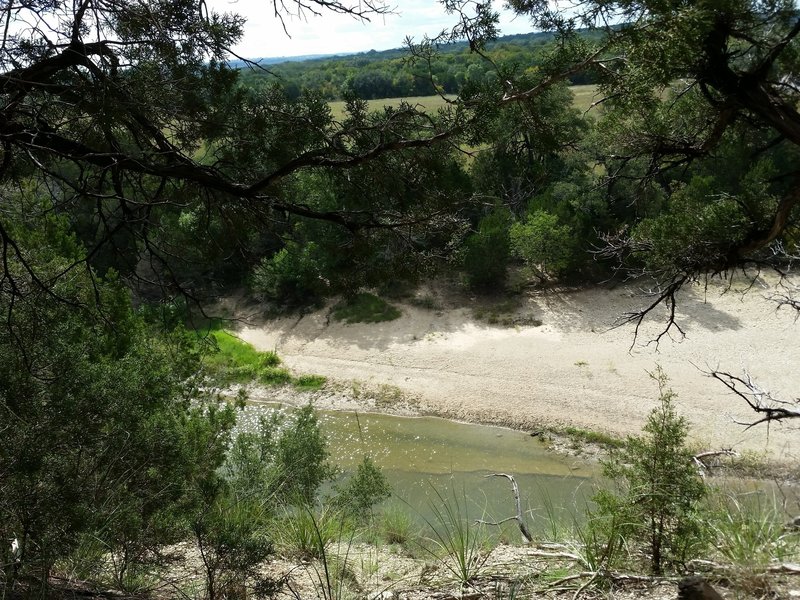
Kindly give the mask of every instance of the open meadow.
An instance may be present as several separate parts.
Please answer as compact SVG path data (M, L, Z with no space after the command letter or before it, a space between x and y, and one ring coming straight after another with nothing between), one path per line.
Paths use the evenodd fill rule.
M453 100L457 97L453 95L440 96L436 95L430 96L419 96L404 98L389 98L372 100L368 102L371 110L378 110L383 107L398 107L404 101L427 112L434 112L446 106L448 100ZM574 95L574 106L582 112L592 109L592 105L598 98L597 85L578 85L570 88ZM344 116L345 102L340 100L330 102L333 116L338 120Z

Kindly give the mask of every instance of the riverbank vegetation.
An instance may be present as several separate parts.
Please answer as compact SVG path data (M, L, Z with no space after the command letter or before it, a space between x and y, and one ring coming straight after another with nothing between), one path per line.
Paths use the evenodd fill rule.
M308 388L323 385L320 377L292 375L274 353L257 353L221 329L200 336L191 325L212 299L243 287L265 313L301 313L334 297L345 298L332 317L389 322L397 314L373 292L388 298L437 273L454 274L469 294L514 295L529 286L584 285L619 277L652 277L655 292L642 309L625 317L637 326L662 301L670 308L662 335L678 330L675 293L688 282L748 267L784 269L798 253L798 55L800 20L795 2L585 2L571 14L555 14L542 3L511 2L513 9L548 34L497 41L496 18L488 2L463 7L453 30L409 46L407 60L373 63L370 55L321 64L292 80L289 66L282 81L231 68L229 50L243 33L240 16L210 11L204 2L89 1L4 3L0 68L0 540L1 594L46 597L55 583L90 581L128 593L216 599L285 593L330 598L365 595L393 586L366 587L352 566L353 550L388 492L378 465L367 455L358 470L338 482L312 409L261 422L255 432L235 429L244 397L222 398L221 387L250 380ZM432 528L415 542L434 564L418 577L420 586L513 597L519 589L583 591L700 570L763 594L797 550L795 531L780 527L779 508L753 509L738 496L709 508L704 485L683 454L683 428L664 392L643 439L627 441L606 472L619 486L551 548L532 548L531 559L557 560L528 575L506 575L497 588L485 587L490 549L450 492L438 493ZM800 417L795 408L774 405L753 381L714 373L766 422ZM277 575L262 568L279 550L307 557L310 593L294 588L296 567ZM371 111L367 99L390 94L440 96L437 110L403 101ZM589 114L576 108L568 83L593 83L600 103ZM362 16L384 12L380 4L311 1L311 5ZM394 540L414 538L396 515L382 518ZM790 289L779 304L800 310ZM335 117L328 101L336 96L345 103Z
M198 346L207 346L201 350L203 369L206 375L215 386L226 388L236 384L249 384L255 382L265 386L290 384L301 390L317 390L325 384L325 377L307 374L294 377L287 368L281 367L281 360L275 352L259 352L248 343L243 341L227 330L216 325L208 328L202 328L196 332Z
M176 595L205 598L239 597L354 598L385 594L400 598L479 594L488 598L602 594L609 588L626 589L641 598L684 573L700 571L735 594L751 597L782 590L800 548L800 535L786 520L785 497L703 477L686 446L686 422L673 410L673 396L662 373L657 373L661 399L643 432L612 449L602 469L612 484L599 484L591 504L574 506L566 515L542 498L542 506L525 506L519 516L531 526L533 540L526 544L516 527L497 528L484 520L479 501L455 481L445 489L432 487L428 508L424 514L399 501L382 504L393 493L378 465L367 455L353 472L342 475L330 460L328 443L311 406L263 415L252 429L235 431L235 406L208 398L197 405L192 421L167 433L181 436L194 451L191 476L176 467L166 472L174 489L168 514L141 511L164 480L137 479L136 493L117 478L105 478L103 493L126 499L125 517L93 511L98 521L82 522L80 529L44 539L33 525L25 543L24 559L7 556L14 568L5 582L17 594L39 593L45 568L55 589L81 582L133 594ZM37 511L26 503L33 498L30 490L20 490L18 510L45 519L61 520L46 513L47 505L60 513L79 497L62 496L58 485L37 492ZM69 463L69 456L61 456L59 468ZM129 521L142 529L124 530Z

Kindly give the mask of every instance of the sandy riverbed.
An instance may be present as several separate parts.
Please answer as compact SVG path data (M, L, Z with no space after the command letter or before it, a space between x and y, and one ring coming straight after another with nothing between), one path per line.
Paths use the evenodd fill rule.
M739 373L743 367L779 397L795 399L800 388L800 322L791 308L778 309L768 298L775 288L760 279L752 288L749 281L736 282L732 287L717 281L688 288L679 297L678 321L687 335L683 339L676 331L657 346L650 341L664 328L666 312L660 306L642 327L634 343L633 326L609 329L618 316L647 303L635 286L565 292L537 292L526 296L514 314L519 321L541 325L495 326L474 318L475 307L468 297L456 305L430 292L421 292L447 308L436 310L398 303L404 315L396 321L374 324L347 324L331 320L329 308L305 316L259 321L251 315L238 334L260 350L276 350L288 366L298 372L320 374L339 381L356 380L371 386L391 385L418 399L420 410L470 421L500 423L526 428L550 424L567 425L619 434L638 432L657 399L657 385L647 374L661 364L678 396L678 409L691 421L693 438L703 445L763 452L781 460L795 460L800 453L800 432L791 423L746 429L735 421L754 420L746 405L703 372L715 368Z

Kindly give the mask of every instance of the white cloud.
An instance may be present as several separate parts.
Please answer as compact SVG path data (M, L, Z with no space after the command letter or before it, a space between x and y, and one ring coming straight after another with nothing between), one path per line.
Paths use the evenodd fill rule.
M310 54L324 54L366 51L372 49L380 50L401 47L407 35L419 40L424 34L435 35L443 29L451 26L457 21L453 15L447 15L441 5L433 0L404 0L395 9L393 14L373 16L369 22L356 20L348 16L326 12L321 16L306 14L305 18L283 17L290 37L287 36L273 12L270 0L209 0L208 4L214 10L220 12L234 12L247 17L244 38L235 50L239 55L252 58L266 56L290 56ZM526 21L518 18L512 21L512 16L505 11L501 28L504 33L517 33L529 30Z

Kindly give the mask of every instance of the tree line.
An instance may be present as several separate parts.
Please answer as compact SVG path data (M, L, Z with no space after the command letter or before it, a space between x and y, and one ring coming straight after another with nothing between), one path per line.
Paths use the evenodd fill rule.
M553 39L552 33L532 33L506 36L487 43L487 50L491 52L491 60L472 52L466 42L455 42L441 46L441 54L435 63L428 65L411 61L405 49L366 52L350 56L322 58L265 65L236 62L241 69L240 79L246 87L257 88L273 85L277 78L290 97L296 98L304 91L317 92L327 100L337 100L351 94L363 99L404 98L437 94L458 94L467 83L479 83L496 80L497 74L496 62L504 63L522 71L536 67L543 59ZM594 83L592 72L571 74L569 81L574 84ZM591 38L593 33L585 30L582 35Z

